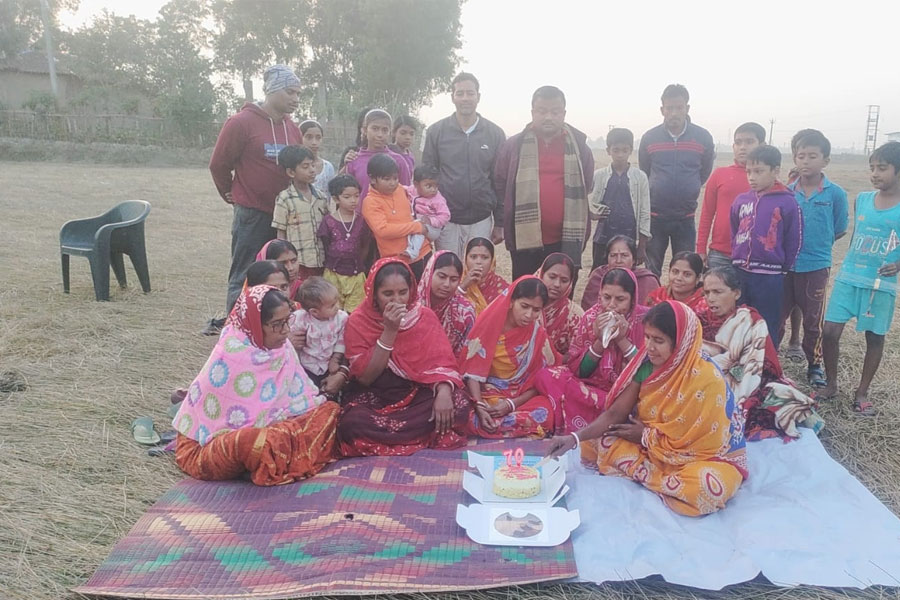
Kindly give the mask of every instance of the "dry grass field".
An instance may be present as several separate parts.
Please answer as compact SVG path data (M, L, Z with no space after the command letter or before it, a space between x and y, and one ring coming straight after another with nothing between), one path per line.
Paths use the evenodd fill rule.
M0 394L0 591L0 597L30 599L73 598L68 589L84 581L148 506L182 476L169 457L151 458L131 438L129 425L136 416L152 415L160 431L167 429L165 413L171 389L189 383L205 360L215 340L197 335L206 320L222 311L230 245L230 210L216 195L207 171L201 168L130 168L84 164L0 163L0 371L17 371L27 380L27 391ZM822 435L829 452L895 512L900 514L900 406L897 377L900 367L900 345L897 325L889 336L884 361L871 392L880 412L875 418L859 418L850 411L848 399L859 377L864 339L849 328L844 338L841 365L842 397L820 409L828 425ZM72 294L62 294L58 241L58 229L68 219L99 214L118 201L132 198L148 200L154 206L146 225L152 292L144 296L129 263L129 289L112 291L111 303L95 303L86 260L72 259ZM707 597L736 598L798 596L809 598L898 597L895 590L784 590L761 583L745 584L714 594L654 582L594 586L554 585L445 596L456 598L627 598ZM846 188L851 197L869 186L865 162L860 159L832 162L828 175ZM796 380L804 381L799 366L787 365ZM509 274L508 258L504 256L500 267ZM849 238L837 245L841 257Z

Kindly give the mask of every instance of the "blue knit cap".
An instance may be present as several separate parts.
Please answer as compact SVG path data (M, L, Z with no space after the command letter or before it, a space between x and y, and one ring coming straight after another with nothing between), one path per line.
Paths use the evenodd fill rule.
M273 65L265 70L263 77L264 78L263 91L267 95L289 87L300 87L301 83L298 77L291 68L285 65Z

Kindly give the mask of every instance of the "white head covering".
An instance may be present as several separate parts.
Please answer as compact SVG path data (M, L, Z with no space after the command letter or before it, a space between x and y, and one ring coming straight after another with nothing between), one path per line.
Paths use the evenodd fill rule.
M299 78L290 67L283 65L273 65L266 69L263 76L264 80L263 91L267 95L289 87L300 87L301 83Z

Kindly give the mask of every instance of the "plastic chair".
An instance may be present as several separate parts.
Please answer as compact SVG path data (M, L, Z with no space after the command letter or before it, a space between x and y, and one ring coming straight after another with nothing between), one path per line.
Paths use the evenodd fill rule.
M150 292L150 285L144 233L144 223L152 207L147 201L131 200L119 204L100 216L67 221L60 230L60 246L64 292L69 294L70 288L69 260L71 255L87 257L90 263L96 301L109 301L109 273L111 265L121 289L127 287L123 255L129 255L144 292Z

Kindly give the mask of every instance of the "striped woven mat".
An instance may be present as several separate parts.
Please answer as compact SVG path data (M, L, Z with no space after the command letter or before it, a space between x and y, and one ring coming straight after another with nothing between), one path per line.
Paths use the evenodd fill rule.
M342 460L305 482L265 489L246 482L203 482L187 480L176 485L147 511L86 583L73 591L88 595L150 598L289 598L315 595L408 593L480 589L570 578L577 575L571 542L552 548L486 547L472 542L455 522L456 504L475 502L462 490L461 481L466 464L464 451L423 451L409 457L379 457Z

